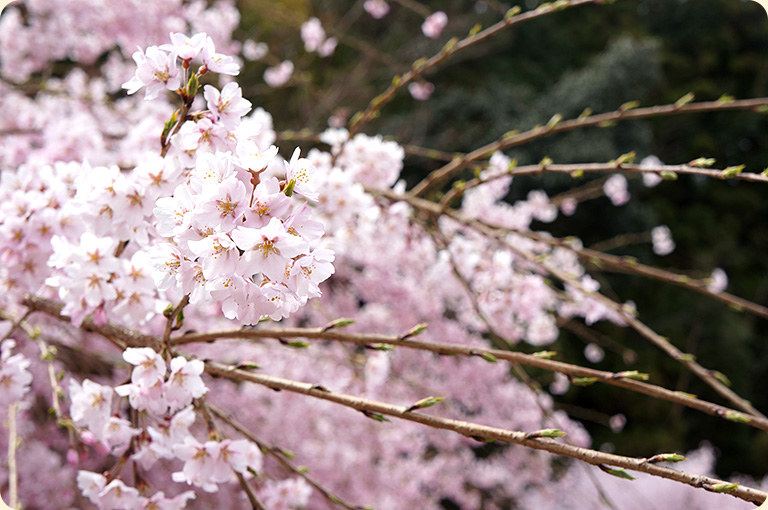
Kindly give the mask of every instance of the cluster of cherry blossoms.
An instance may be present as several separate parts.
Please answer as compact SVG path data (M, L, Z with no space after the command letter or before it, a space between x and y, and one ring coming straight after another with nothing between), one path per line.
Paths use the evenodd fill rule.
M12 354L12 351L16 344L15 340L7 340L0 344L0 388L2 388L2 392L0 392L0 402L3 406L20 401L29 390L32 379L32 375L28 369L31 363L29 359L22 354Z
M202 488L205 492L217 492L219 484L234 481L236 473L258 472L262 466L262 457L258 446L246 440L216 440L198 441L190 431L196 419L191 400L203 396L208 390L201 378L203 363L198 360L188 360L180 355L170 361L170 370L161 356L150 348L127 348L123 354L123 359L132 365L131 382L114 388L85 379L82 384L70 379L71 416L75 425L81 429L81 434L89 442L116 456L123 455L133 441L134 447L130 458L149 471L160 459L180 459L183 463L182 470L172 474L173 480ZM188 491L172 498L166 498L161 491L149 498L139 495L138 489L128 486L118 478L110 479L100 474L82 470L78 474L78 487L100 509L184 508L187 501L195 497L194 492ZM128 398L131 408L146 415L154 424L141 429L133 428L131 422L113 413L113 394ZM147 506L153 502L157 507Z
M194 306L214 300L220 303L225 316L250 325L266 315L277 319L294 312L309 299L321 295L318 285L333 273L333 252L318 246L324 226L313 219L307 201L317 200L310 163L296 152L288 163L277 157L277 147L267 145L254 130L253 119L240 120L252 109L235 82L219 90L210 84L203 87L207 110L176 121L165 158L148 157L128 173L120 168L70 164L29 172L4 175L3 193L9 198L3 207L4 277L8 290L38 292L45 283L65 302L64 312L78 325L91 312L101 324L111 317L128 318L139 325L148 321L169 303L187 295ZM123 85L131 94L145 87L145 99L153 99L166 89L180 93L191 105L196 91L181 85L211 72L237 74L238 67L231 57L216 53L211 38L201 33L190 38L173 32L170 44L134 53L137 68L134 77ZM200 55L203 65L188 79L190 63ZM44 277L46 264L57 271ZM37 182L49 175L41 187Z

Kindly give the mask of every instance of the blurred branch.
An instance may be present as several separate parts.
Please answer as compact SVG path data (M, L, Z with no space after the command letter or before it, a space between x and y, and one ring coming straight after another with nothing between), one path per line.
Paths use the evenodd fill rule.
M347 502L321 485L303 470L296 466L287 459L282 449L270 445L257 437L243 425L231 416L215 406L211 404L207 404L210 411L249 440L258 445L262 452L270 456L287 469L298 476L302 478L314 488L326 499L332 504L342 507L348 510L361 510L363 507L353 505Z

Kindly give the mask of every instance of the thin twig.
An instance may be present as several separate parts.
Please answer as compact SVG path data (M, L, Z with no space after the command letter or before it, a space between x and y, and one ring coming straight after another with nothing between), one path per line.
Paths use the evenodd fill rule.
M753 416L766 417L745 400L715 377L714 373L697 363L691 355L682 352L666 338L660 335L639 320L621 304L617 303L598 292L593 292L584 288L582 284L571 275L542 261L533 254L521 249L506 238L507 229L487 224L477 220L467 218L453 210L445 210L435 203L414 196L409 193L404 195L395 193L389 190L375 192L380 196L396 201L404 201L419 209L434 215L442 214L474 230L490 239L495 239L502 245L544 272L579 291L584 295L595 299L614 310L626 321L629 326L666 353L673 359L684 365L729 402Z
M234 366L207 361L205 371L212 375L239 381L249 381L269 388L297 393L332 402L366 413L390 416L425 425L431 428L452 431L468 437L484 441L492 440L520 445L576 459L596 466L605 465L641 472L715 492L727 482L709 477L693 474L659 466L644 458L635 458L617 455L561 443L519 431L511 431L464 421L437 417L409 410L409 408L335 392L321 386L241 370ZM726 494L747 501L759 504L763 503L768 496L765 492L742 485L737 485Z
M385 335L358 333L347 333L321 328L283 328L279 329L238 329L204 333L191 333L172 339L172 345L179 345L210 342L221 339L243 339L248 340L300 338L308 340L345 342L374 348L382 346L400 347L431 352L443 355L476 357L488 360L496 359L580 378L584 378L634 391L651 397L682 405L715 416L739 423L743 423L764 431L768 431L768 419L749 416L730 408L702 400L686 393L674 391L633 378L640 374L603 371L541 357L536 355L500 349L484 348L444 342L432 342L393 335Z
M460 41L453 39L438 53L429 59L415 62L411 70L401 76L395 77L391 85L381 94L372 99L366 109L356 114L350 119L349 126L350 136L354 136L365 125L376 117L383 106L392 100L398 91L417 79L426 72L436 67L458 52L490 38L505 29L520 23L547 15L558 10L589 4L598 3L597 0L567 0L563 2L557 2L557 9L551 4L543 5L536 9L520 14L507 16L501 21L483 30Z
M16 421L18 405L15 401L8 406L8 422L9 436L8 443L9 495L9 506L14 509L21 509L18 499L18 469L16 455L18 446L17 425Z
M768 105L768 98L753 98L730 102L714 101L687 104L682 106L671 104L626 110L621 109L611 112L563 121L545 126L538 126L522 133L512 132L503 135L500 139L453 160L444 166L434 171L413 188L412 193L416 196L424 195L427 191L445 182L470 163L490 157L495 151L525 144L550 135L587 127L609 126L618 121L692 113L735 110L756 109ZM757 174L741 174L749 177L736 177L741 179L765 182L764 177ZM693 172L685 165L679 165L674 172L687 173L702 173L699 167ZM591 165L573 165L571 171L575 169L590 171ZM540 173L536 168L541 166L535 164L533 168L527 167L531 173ZM623 168L636 167L640 172L640 165L622 165ZM546 168L558 168L566 165L546 165ZM607 171L607 167L596 171ZM714 177L723 177L720 175L710 175Z
M258 445L262 452L272 457L283 466L298 476L302 478L313 487L326 499L331 503L342 507L348 510L360 510L362 507L352 505L321 485L304 471L289 461L283 453L281 449L270 445L256 436L242 424L226 413L222 410L210 404L207 404L210 411L245 437L257 445Z

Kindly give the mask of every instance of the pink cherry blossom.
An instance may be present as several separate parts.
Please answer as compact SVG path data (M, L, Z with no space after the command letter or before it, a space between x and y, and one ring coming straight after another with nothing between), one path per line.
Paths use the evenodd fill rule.
M234 129L240 122L240 118L246 115L251 109L251 103L242 97L242 91L236 82L230 82L224 86L220 92L214 87L208 84L204 88L204 96L207 102L208 109L218 117L218 121L225 127L229 129Z
M144 53L140 50L132 54L138 68L133 78L123 84L123 88L127 90L127 94L133 94L143 87L146 87L145 100L155 99L163 89L176 90L180 88L181 82L179 75L179 69L175 62L176 58L174 54L165 52L156 46L149 46Z
M131 380L134 384L145 387L150 387L156 384L157 380L164 378L167 368L164 360L154 349L148 348L128 348L123 353L123 359L127 362L135 366L131 374Z
M294 70L294 66L293 62L286 60L279 64L279 65L267 68L264 73L264 80L270 87L277 88L284 86L288 81L292 75Z
M447 24L448 20L446 13L442 11L437 11L428 16L422 25L422 31L428 38L437 39Z
M365 11L375 19L381 19L389 12L390 8L388 3L384 0L366 0L363 5Z

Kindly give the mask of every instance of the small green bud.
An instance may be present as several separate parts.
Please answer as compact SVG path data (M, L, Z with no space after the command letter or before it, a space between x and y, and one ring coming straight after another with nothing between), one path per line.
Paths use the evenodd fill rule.
M394 346L390 344L378 343L370 346L371 349L379 351L390 351L395 350L395 346Z
M526 434L526 439L547 438L554 439L567 436L566 433L558 429L543 429L538 431L537 431Z
M508 20L518 15L521 11L522 10L520 6L515 6L506 11L505 16L504 15L505 20Z
M726 386L731 387L732 385L731 381L730 380L726 375L721 372L714 370L710 371L710 372L713 376L713 377Z
M579 179L583 177L584 175L584 170L580 169L579 170L575 170L570 173L571 177L575 179Z
M428 325L423 323L422 324L418 324L412 328L399 338L402 340L411 337L416 336L420 334L427 329Z
M706 158L700 157L690 162L689 165L693 167L701 168L705 168L710 167L715 164L716 160L713 158Z
M740 174L745 167L745 165L739 165L735 166L730 166L724 169L721 173L721 178L731 178L736 176Z
M424 65L427 61L427 59L423 57L422 57L414 61L412 65L412 69L416 70Z
M714 484L704 487L711 491L721 493L727 493L731 492L736 489L739 485L739 483L718 483Z
M738 423L750 423L750 418L742 413L735 411L727 411L724 416L727 420Z
M734 102L735 100L736 99L732 96L727 94L723 94L718 98L717 102L721 104L725 104Z
M447 53L451 51L458 43L459 39L455 37L453 37L447 42L446 43L442 49L442 53Z
M546 167L552 164L553 164L553 160L550 158L545 156L539 163L540 166L542 167Z
M390 420L381 414L365 410L360 411L367 417L379 422L389 422Z
M563 116L561 114L557 113L557 114L553 115L549 121L547 123L546 127L549 131L553 129L563 120Z
M540 352L533 353L532 356L538 359L551 359L558 354L557 353L556 351L538 351Z
M635 380L646 381L649 379L649 374L645 373L641 373L636 370L632 370L630 371L625 371L619 372L614 374L614 378L622 378Z
M630 101L625 103L620 106L619 111L624 112L639 107L640 105L639 101L634 100L636 101Z
M648 459L648 463L658 463L662 462L673 463L682 461L687 460L687 457L677 454L658 454Z
M247 362L242 362L238 364L238 369L245 370L258 370L262 367L254 362L250 362L246 361Z
M609 474L616 477L628 480L635 480L636 478L630 475L623 469L617 468L613 468L603 465L599 465L600 469Z
M663 171L658 174L665 180L677 180L678 178L678 174L672 171Z
M519 135L519 130L513 130L503 134L501 137L501 141L504 142L514 138Z
M592 111L590 108L585 108L578 118L580 120L584 120L591 116L593 112Z
M435 397L431 396L420 400L416 402L407 408L405 412L409 412L417 409L421 409L433 406L443 401L446 397Z
M492 363L497 363L497 359L495 356L490 353L486 352L481 352L483 353L476 353L474 354L479 356L486 361Z
M588 386L593 384L598 381L597 380L596 378L588 377L575 377L571 379L571 383L577 386Z
M690 103L695 99L695 96L691 91L683 96L675 102L675 107L679 109L686 105Z
M174 306L170 303L163 311L162 313L165 318L170 318L172 315L174 310Z
M299 340L293 340L289 341L282 339L277 339L281 342L280 343L289 347L296 348L306 348L310 346L312 344Z
M683 354L679 357L679 361L688 362L694 362L696 359L695 355L688 353L684 354Z
M634 162L636 155L637 154L633 151L628 153L620 155L616 160L616 165L630 164Z
M186 91L186 95L190 98L194 98L198 92L199 86L199 81L197 75L193 74L190 78L187 84Z
M482 25L478 23L477 22L470 30L468 34L469 37L472 37L478 34L482 29Z
M323 328L323 331L327 331L332 329L345 327L355 323L355 319L340 318L334 320L328 324Z

